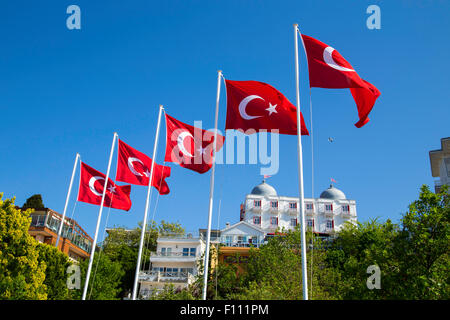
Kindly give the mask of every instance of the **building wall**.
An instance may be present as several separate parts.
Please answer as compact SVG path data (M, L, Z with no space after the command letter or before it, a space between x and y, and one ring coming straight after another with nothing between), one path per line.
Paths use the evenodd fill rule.
M250 194L246 196L244 205L245 211L243 220L254 225L254 217L261 217L261 222L260 227L267 232L274 232L277 228L281 229L292 230L295 226L291 224L291 219L296 219L296 222L299 223L299 209L298 198L288 197L265 197ZM307 220L314 220L314 231L324 233L329 233L333 231L339 231L347 220L348 221L355 223L357 219L356 204L355 200L339 200L317 199L305 198L305 221L307 226ZM332 205L332 214L326 214L326 205ZM271 205L271 202L278 202L278 210L274 210ZM271 224L271 218L278 218L278 224ZM255 201L261 201L261 208L255 207ZM290 209L290 203L295 203L298 209ZM333 228L327 228L327 221L332 221ZM307 210L307 204L313 204L313 210ZM343 210L343 206L350 208L348 213Z

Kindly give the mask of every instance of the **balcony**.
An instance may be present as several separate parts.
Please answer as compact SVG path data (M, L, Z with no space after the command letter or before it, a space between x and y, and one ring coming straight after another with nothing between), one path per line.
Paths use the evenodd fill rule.
M139 281L154 282L180 283L184 283L189 284L193 282L195 278L191 273L185 272L171 272L151 271L141 271L139 274Z
M224 246L231 247L241 247L245 248L245 247L249 248L253 247L255 248L259 248L260 245L264 243L260 242L256 242L258 241L252 242L245 242L238 241L234 242L223 242Z
M277 214L279 213L279 209L278 205L277 207L272 207L272 205L269 209L269 212L273 214Z
M260 213L262 209L261 210L261 206L254 206L251 208L252 212L259 213Z
M45 233L46 236L54 237L58 234L62 219L61 215L50 210L46 210L41 213L37 212L31 214L30 230L37 232ZM61 237L70 240L72 244L86 252L90 252L92 248L92 240L88 236L75 221L66 217L62 228Z
M332 210L326 210L325 208L324 213L325 217L333 218L334 214L334 211Z
M294 208L290 206L289 207L287 210L287 213L291 215L294 215L295 216L299 214L299 210L298 208Z
M198 254L194 255L187 254L182 252L152 252L151 254L150 261L153 262L194 262L199 259L202 257Z
M248 236L243 236L240 234L226 234L221 237L221 241L220 241L224 246L231 247L258 247L262 244L262 240L263 240L261 236L254 235Z

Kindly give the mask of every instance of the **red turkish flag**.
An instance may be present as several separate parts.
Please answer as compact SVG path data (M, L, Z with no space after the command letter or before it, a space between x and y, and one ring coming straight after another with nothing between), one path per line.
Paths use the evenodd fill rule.
M359 128L365 125L369 120L368 116L372 109L376 100L380 95L380 91L370 83L360 78L352 66L333 48L323 43L318 40L308 36L302 35L303 42L306 50L309 70L310 87L331 88L350 88L352 94L357 106L359 119L355 126Z
M84 202L96 205L101 205L101 202L106 175L81 162L80 182L78 196L78 201ZM132 203L130 197L131 187L130 185L118 186L112 180L108 178L107 190L105 194L104 206L127 211L131 208Z
M166 114L167 141L166 148L165 161L178 163L182 167L201 173L207 172L212 166L212 159L214 136L214 132L205 130L188 125ZM223 145L225 137L217 133L216 153Z
M119 139L119 146L118 161L116 177L117 181L125 182L137 185L143 185L148 186L152 162L152 159L143 153L131 147ZM153 173L152 186L156 188L161 195L167 194L170 192L169 187L165 179L170 176L171 168L167 166L158 165L155 161Z
M226 80L227 100L227 108L226 129L241 129L247 134L255 133L261 131L277 130L281 134L297 135L297 119L296 108L286 97L273 87L265 83L256 81L238 81ZM301 113L301 135L310 135L304 123L303 115ZM251 133L251 128L255 131Z

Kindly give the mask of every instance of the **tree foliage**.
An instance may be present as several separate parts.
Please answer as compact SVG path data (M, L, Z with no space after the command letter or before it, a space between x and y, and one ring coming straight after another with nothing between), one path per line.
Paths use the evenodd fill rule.
M3 193L0 193L0 299L5 299L18 300L23 299L42 300L47 298L46 285L44 285L46 264L39 260L39 251L37 247L37 242L27 233L31 222L30 214L32 210L23 211L15 207L14 203L15 198L3 200Z
M37 247L39 254L38 261L43 263L46 265L44 285L47 287L47 300L62 300L69 299L69 292L67 286L67 280L68 276L66 272L70 264L68 256L60 251L56 247L46 244L38 243Z
M86 298L88 300L116 300L120 299L119 294L121 291L121 280L125 271L122 268L120 263L112 260L107 255L96 252L93 262ZM71 295L74 299L81 299L82 294L84 287L89 262L89 258L80 263L81 279L81 289L74 289Z
M41 194L36 194L28 198L22 207L24 210L27 209L43 209L45 208Z
M333 268L339 273L340 281L334 294L339 298L348 299L449 299L450 295L449 279L450 263L449 255L450 243L450 215L449 196L447 187L442 188L441 193L433 194L425 184L422 188L418 199L409 206L409 210L402 218L399 225L393 224L389 219L384 223L379 223L375 220L346 228L340 232L331 249L327 251L328 268ZM368 277L367 268L371 265L377 265L381 272L381 289L368 290L366 283Z

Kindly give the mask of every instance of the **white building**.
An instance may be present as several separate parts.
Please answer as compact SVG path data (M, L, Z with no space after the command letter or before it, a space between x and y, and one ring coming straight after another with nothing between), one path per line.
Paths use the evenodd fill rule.
M173 284L175 289L183 289L195 281L195 277L198 273L198 268L201 257L205 249L205 243L202 237L193 237L190 233L189 235L172 237L168 236L162 236L157 239L157 250L151 254L150 260L151 264L150 270L142 271L139 276L140 290L139 290L141 297L145 299L149 297L153 292L157 292L163 289L166 284Z
M435 192L439 192L441 186L445 184L450 186L450 137L441 139L441 149L433 150L429 152L430 161L432 176L439 179L435 181Z
M245 197L245 200L241 207L241 220L258 227L267 234L273 233L277 230L292 230L299 222L299 199L295 197L279 196L273 187L264 181L260 184L253 188L252 192ZM307 227L313 230L313 232L326 236L332 235L340 230L347 221L356 223L357 219L356 204L355 200L349 200L342 191L331 185L328 189L322 192L319 198L314 199L310 198L305 198L305 220Z

